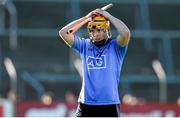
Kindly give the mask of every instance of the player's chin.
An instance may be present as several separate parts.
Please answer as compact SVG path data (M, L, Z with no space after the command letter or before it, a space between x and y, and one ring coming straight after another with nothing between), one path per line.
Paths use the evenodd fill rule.
M99 42L103 40L104 39L98 38L94 39L95 42Z

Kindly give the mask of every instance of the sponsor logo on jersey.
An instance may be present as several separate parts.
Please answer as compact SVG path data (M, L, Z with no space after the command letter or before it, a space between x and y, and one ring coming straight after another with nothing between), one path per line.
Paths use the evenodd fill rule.
M87 59L87 63L88 69L97 69L106 68L106 56L104 55L99 56L101 57L96 57L88 56Z

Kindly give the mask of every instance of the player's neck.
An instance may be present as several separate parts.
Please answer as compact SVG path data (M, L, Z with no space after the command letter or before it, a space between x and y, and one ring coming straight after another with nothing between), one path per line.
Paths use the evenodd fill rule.
M98 47L99 48L100 48L109 42L109 40L108 39L104 39L101 41L97 42L93 41L95 42L91 42Z

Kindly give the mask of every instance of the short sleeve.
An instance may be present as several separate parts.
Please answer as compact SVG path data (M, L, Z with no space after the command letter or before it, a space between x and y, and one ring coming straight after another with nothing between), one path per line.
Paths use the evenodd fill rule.
M72 46L73 49L79 53L82 53L83 51L83 46L85 42L84 41L82 38L76 35L74 35L74 42Z
M117 44L116 40L114 40L114 44L116 52L122 60L126 54L128 47L128 45L124 46L121 46Z

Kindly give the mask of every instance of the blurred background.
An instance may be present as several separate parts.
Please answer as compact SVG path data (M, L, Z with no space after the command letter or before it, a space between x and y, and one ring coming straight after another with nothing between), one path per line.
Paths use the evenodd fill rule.
M77 54L64 43L58 35L58 31L65 25L74 20L84 16L94 9L102 7L109 3L113 3L113 7L107 10L114 16L122 20L128 26L131 31L131 40L122 70L120 85L119 86L120 98L122 102L121 108L122 116L180 116L180 46L180 17L179 13L180 9L180 0L0 0L0 116L19 116L23 117L30 116L73 116L77 105L76 101L79 95L81 87L81 78L79 58ZM77 32L78 36L88 37L86 26ZM112 38L117 35L115 28L111 26Z

